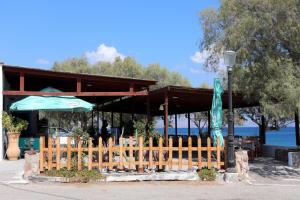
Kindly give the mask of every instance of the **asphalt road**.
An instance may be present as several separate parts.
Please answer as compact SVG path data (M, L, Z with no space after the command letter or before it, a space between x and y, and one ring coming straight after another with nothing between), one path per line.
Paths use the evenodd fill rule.
M192 199L201 200L207 199L211 200L218 199L229 199L236 200L240 199L271 200L282 199L287 200L300 199L300 184L294 184L290 183L286 185L250 185L245 183L229 184L224 184L201 182L197 181L193 182L143 182L121 183L108 183L86 184L52 184L40 183L38 184L32 183L24 185L0 184L0 200L7 200L12 199L16 200L20 199L24 200L28 199L32 200L39 199L43 200L62 199L70 199L74 200L81 199L103 199L133 200L137 199L142 200L153 199L158 200L162 199L183 200L188 200Z

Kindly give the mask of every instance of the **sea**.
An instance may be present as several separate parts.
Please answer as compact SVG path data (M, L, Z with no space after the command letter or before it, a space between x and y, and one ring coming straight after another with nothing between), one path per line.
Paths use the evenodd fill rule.
M273 145L281 146L294 147L296 146L295 133L295 127L285 127L287 128L282 128L278 131L274 130L270 130L266 132L266 144ZM235 127L234 130L234 135L239 136L259 136L259 128L257 127ZM188 129L186 128L178 128L178 135L188 135ZM198 135L198 128L191 128L191 135ZM169 135L175 135L175 128L169 128ZM227 128L223 128L222 130L223 136L227 136ZM163 134L163 128L157 128L157 131L161 134ZM208 131L206 130L204 129L204 131Z

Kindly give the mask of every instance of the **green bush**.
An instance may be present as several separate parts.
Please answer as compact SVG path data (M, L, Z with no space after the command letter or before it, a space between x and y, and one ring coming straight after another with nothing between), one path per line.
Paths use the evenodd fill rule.
M216 170L214 169L202 168L202 169L198 171L198 174L201 180L208 181L214 181L216 178Z
M10 114L6 113L8 112L3 112L2 118L2 122L3 128L7 130L10 133L21 133L21 131L26 130L28 126L28 122L27 121L22 119L16 118Z
M85 183L90 181L91 180L95 180L104 178L102 174L99 171L95 170L86 170L88 169L78 170L74 169L68 170L65 168L63 168L59 170L49 170L45 171L45 175L47 176L56 177L75 178L73 180L76 182L80 182Z

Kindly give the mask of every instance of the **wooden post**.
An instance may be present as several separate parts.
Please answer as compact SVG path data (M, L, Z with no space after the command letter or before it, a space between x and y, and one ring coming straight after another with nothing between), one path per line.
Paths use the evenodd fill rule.
M43 172L44 170L44 154L45 142L45 138L46 137L42 136L40 138L40 156L39 154L40 158L40 171Z
M300 137L299 133L300 135L299 124L299 112L297 109L295 112L295 132L296 136L295 134L296 138L296 145L299 146L300 144Z
M217 169L221 169L221 150L220 139L218 136L217 141Z
M175 135L177 138L178 134L177 121L177 114L175 114Z
M68 137L67 140L67 169L70 170L71 168L71 162L72 164L71 159L72 159L71 156L71 137Z
M139 159L138 170L141 174L144 170L143 165L143 137L140 136L138 139L139 141L138 140L139 148L139 155L138 153L139 157L138 155Z
M151 111L150 107L151 109L150 100L149 94L147 97L147 109L146 107L147 111L147 123L149 124L151 120Z
M79 78L77 78L76 86L77 90L76 88L77 93L80 93L81 91L81 79Z
M166 148L168 145L168 129L169 125L168 116L168 94L166 91L165 95L164 106L164 128L165 142Z
M99 146L98 144L98 167L101 173L102 167L103 154L103 150L102 137L99 137L98 142Z
M82 140L83 139L79 138L78 145L78 156L77 154L78 158L78 160L77 158L78 162L77 165L79 166L77 166L79 171L80 170L82 169Z
M132 170L133 168L133 164L134 166L133 160L135 160L134 156L133 155L133 139L131 135L129 138L129 169Z
M119 139L119 169L122 170L123 170L123 164L124 166L123 161L123 139L121 136Z
M20 79L20 84L19 82L20 86L20 91L23 92L24 92L25 88L25 82L24 73L22 72L21 71L20 75L19 79L20 77L19 81Z
M153 139L151 136L149 139L149 165L150 171L153 167Z
M202 167L202 147L201 138L199 135L197 142L197 147L198 153L197 151L198 157L198 169L199 171Z
M207 168L210 169L211 169L211 140L209 136L207 139Z
M109 155L109 167L108 167L110 171L113 170L113 162L112 164L113 160L113 148L112 150L113 142L111 136L108 141L109 145L109 151L108 149L109 153L108 151Z
M174 138L170 137L169 142L169 163L168 161L169 170L172 169L173 154L173 139Z
M162 170L163 168L162 161L163 163L163 140L161 136L159 139L159 170Z
M190 127L190 113L188 113L188 136L189 138L191 134Z
M48 137L48 170L51 170L52 168L52 160L53 156L52 143L53 145L52 141L52 137L50 137L52 136Z
M89 138L88 145L88 170L92 170L93 156L93 147L92 138Z
M60 138L58 137L56 137L56 169L59 170L60 168Z
M190 137L188 137L188 169L191 170L192 168L192 138Z
M181 171L182 167L182 138L180 135L178 145L178 167Z

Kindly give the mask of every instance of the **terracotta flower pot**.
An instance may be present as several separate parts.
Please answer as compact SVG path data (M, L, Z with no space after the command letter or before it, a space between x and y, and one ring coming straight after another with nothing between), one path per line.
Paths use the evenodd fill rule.
M9 132L8 134L8 138L9 142L7 152L7 156L9 160L18 160L19 156L20 156L19 139L20 133L13 133Z

